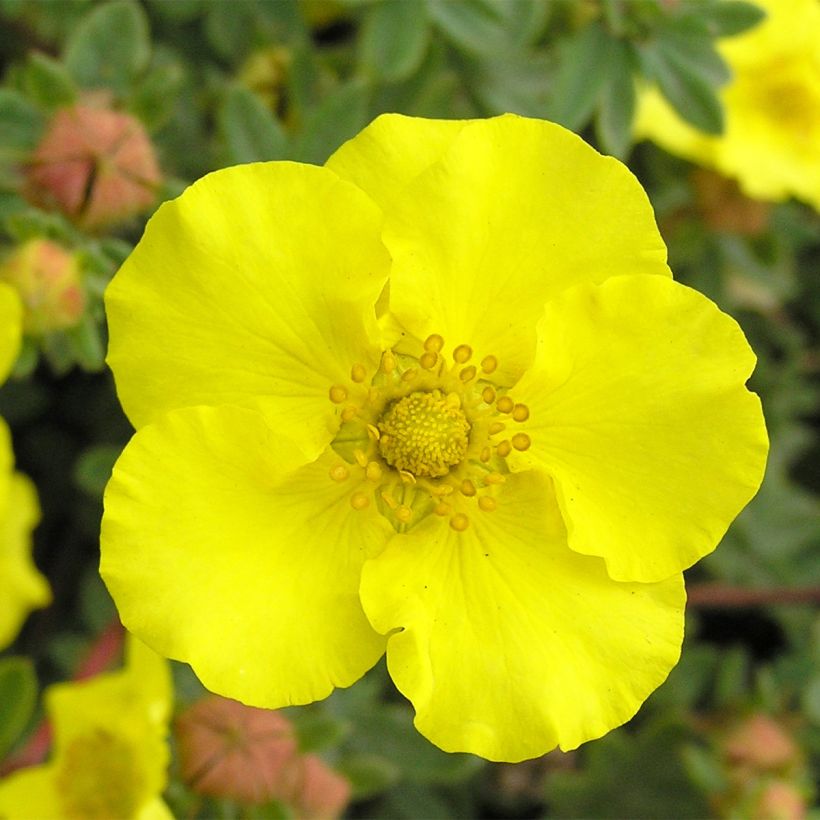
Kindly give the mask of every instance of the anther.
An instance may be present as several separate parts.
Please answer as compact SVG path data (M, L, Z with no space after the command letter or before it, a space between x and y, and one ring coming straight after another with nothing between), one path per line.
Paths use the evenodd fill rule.
M517 422L524 422L529 418L530 412L527 405L519 403L513 407L512 414L513 419Z
M331 468L329 472L330 476L334 481L341 482L345 480L349 477L349 471L347 467L341 463Z
M430 351L426 352L420 357L419 362L422 368L428 370L432 370L435 366L438 360L438 356L436 352Z
M467 382L476 377L477 371L476 366L471 365L462 369L459 374L459 378L464 382Z
M395 509L394 513L396 517L400 522L404 523L408 523L411 519L413 515L412 509L408 506L404 505L400 505Z
M358 413L358 407L351 405L344 408L341 414L342 421L347 422L351 421Z
M417 376L418 372L417 368L410 368L403 372L401 377L403 381L408 382L412 380Z
M333 385L329 390L329 395L330 401L336 404L340 404L346 400L348 395L346 388L340 385Z
M368 463L368 459L364 452L357 448L354 452L354 456L358 464L362 467L366 467Z
M461 484L460 489L461 493L467 497L471 497L476 495L476 489L474 483L468 479L465 479Z
M453 358L456 363L464 364L464 363L468 362L471 357L473 352L471 347L466 344L461 344L454 349L453 354Z
M483 401L487 404L491 404L495 401L496 397L496 391L492 387L488 386L482 391L482 397Z
M350 501L351 506L356 510L362 510L368 507L370 503L369 497L364 492L356 492L351 496Z
M488 428L489 435L495 435L503 431L506 426L503 422L495 421L490 424Z
M437 504L434 509L434 512L436 515L443 516L449 515L452 510L451 505L446 502L442 501Z
M441 496L446 496L451 494L455 491L453 485L449 484L441 484L441 485L430 487L429 491L434 495Z
M450 519L450 527L456 531L462 532L468 529L469 525L469 519L464 513L458 513Z
M382 491L380 494L382 498L387 505L391 510L395 510L398 506L398 502L386 491Z
M478 500L478 505L483 511L487 512L491 512L497 510L497 503L495 499L489 496L483 495Z
M385 351L382 356L381 368L384 373L389 375L396 369L396 360L391 351Z
M484 480L486 484L493 485L501 484L505 482L505 477L501 474L497 472L494 472L487 475Z
M519 451L525 451L531 446L531 438L526 433L516 433L512 438L512 446Z
M480 458L481 462L485 463L489 461L491 457L491 451L489 446L485 446L482 450L480 454Z
M366 376L366 369L361 363L357 363L352 366L351 371L351 380L357 383L361 383L365 380Z
M368 433L373 440L378 441L380 437L381 433L375 425L371 424L367 424Z
M438 334L432 334L424 341L424 350L433 353L437 353L441 351L444 344L444 340L442 336Z
M505 439L497 445L496 450L497 455L504 458L510 454L512 447L509 440Z
M488 355L482 359L481 363L481 367L482 371L486 374L490 374L494 372L497 368L498 364L497 358L492 355Z
M370 461L365 468L365 474L367 479L373 482L378 482L381 478L382 474L382 470L379 464L374 461Z
M398 472L401 479L404 483L409 484L415 484L416 480L415 476L410 472L406 470L400 469Z
M496 407L499 412L507 414L511 412L514 407L514 403L512 399L508 396L501 396L496 403Z

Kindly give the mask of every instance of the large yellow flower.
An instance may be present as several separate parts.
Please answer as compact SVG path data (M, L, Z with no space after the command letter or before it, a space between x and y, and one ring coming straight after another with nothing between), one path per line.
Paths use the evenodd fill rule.
M754 0L768 13L765 20L744 34L722 40L718 48L732 70L733 78L721 93L726 119L724 135L709 136L688 125L673 111L655 89L642 94L636 123L636 136L651 139L671 152L716 169L728 177L736 178L747 196L765 200L781 200L793 195L820 209L820 0Z
M391 677L415 706L417 727L439 746L509 761L576 746L628 720L679 658L685 595L680 571L711 550L761 481L767 444L758 398L743 387L755 359L736 323L704 297L672 281L648 200L628 170L559 126L513 116L473 122L429 121L387 114L340 149L323 168L286 162L239 166L209 175L160 209L106 293L112 339L109 356L123 405L138 430L117 465L106 494L101 570L127 625L160 652L189 662L209 689L263 708L310 702L358 679L386 651Z
M166 738L172 705L172 684L168 663L147 647L129 636L126 646L126 663L123 669L83 681L53 685L46 691L46 708L52 723L54 746L51 760L45 764L20 770L0 782L0 817L4 820L39 818L74 820L169 820L173 817L160 796L165 785L169 754Z
M31 532L39 520L39 507L35 488L28 478L14 471L14 460L9 429L0 417L0 601L0 650L13 641L28 613L33 609L48 604L51 596L47 581L37 570L31 558ZM22 309L19 298L10 287L0 284L0 385L4 382L17 356L21 337Z

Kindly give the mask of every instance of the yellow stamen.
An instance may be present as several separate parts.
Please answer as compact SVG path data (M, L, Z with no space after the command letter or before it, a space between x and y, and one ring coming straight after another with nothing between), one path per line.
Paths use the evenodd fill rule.
M441 501L437 504L434 509L435 514L440 516L444 516L448 515L452 510L451 505L446 502Z
M529 418L530 412L527 405L519 403L515 405L512 411L512 417L517 422L521 422L525 421Z
M469 519L464 513L458 513L450 519L450 527L456 531L462 532L468 529L469 525Z
M366 478L374 483L379 481L382 476L382 468L377 462L371 461L366 465L365 472Z
M502 422L497 421L491 423L488 428L489 435L495 435L501 432L505 429L506 425Z
M354 457L359 465L364 468L368 463L368 459L364 452L360 449L356 449L354 452Z
M495 401L496 397L496 391L491 387L487 385L482 392L482 398L485 403L489 405Z
M462 481L460 489L462 494L468 497L476 496L476 489L474 483L468 479Z
M476 366L471 365L462 369L459 374L459 378L464 382L468 382L476 377L477 373Z
M396 369L396 359L390 350L383 352L381 364L381 368L384 373L389 375Z
M352 366L351 371L351 380L357 383L361 383L365 380L366 376L366 369L361 363L357 363Z
M350 503L353 509L360 511L368 507L370 503L369 497L364 492L355 492L350 499Z
M329 390L329 395L330 401L336 404L341 404L347 399L348 393L345 387L338 385L333 385Z
M482 510L487 512L491 512L497 509L497 503L495 499L489 496L481 496L478 500L478 505Z
M496 407L499 412L507 414L513 410L514 404L513 400L507 396L501 396L496 403Z
M413 515L412 509L405 505L401 505L396 508L394 512L396 517L400 522L405 523L409 522Z
M481 367L482 371L486 374L491 374L497 369L498 365L498 361L496 357L492 355L489 355L483 358L481 362Z
M334 481L341 482L345 480L349 477L349 470L344 464L338 464L330 469L330 476Z
M531 438L526 433L516 433L512 438L512 446L519 451L525 451L531 446Z
M510 454L512 447L509 441L505 439L497 445L496 450L497 455L504 458Z
M471 357L473 352L471 347L465 344L461 344L454 349L453 354L454 362L462 364L468 362Z
M419 362L422 368L428 370L432 370L435 366L438 360L438 356L436 352L430 351L426 352L420 357Z
M432 334L424 341L424 349L429 352L436 353L440 352L442 349L444 344L444 340L442 336L438 334Z

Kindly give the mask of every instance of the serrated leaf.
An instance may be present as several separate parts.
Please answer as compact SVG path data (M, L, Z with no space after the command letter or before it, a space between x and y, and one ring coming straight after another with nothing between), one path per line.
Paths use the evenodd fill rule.
M663 50L652 45L644 48L642 52L642 61L651 78L656 82L662 94L682 118L699 129L710 134L721 134L724 126L724 115L722 106L712 85L696 74L672 61Z
M427 49L430 37L429 21L427 16L426 5L422 0L382 0L370 8L362 24L359 46L359 63L363 70L386 82L395 82L409 77L420 65Z
M632 129L636 98L630 47L625 41L611 41L606 75L602 86L596 120L596 132L600 145L605 152L620 158L625 156L631 143Z
M609 37L601 25L595 22L578 31L559 47L559 67L552 86L550 103L547 110L547 117L572 130L579 130L590 118L606 75Z
M45 108L54 108L72 104L77 98L77 89L70 75L64 65L58 61L40 52L31 52L28 57L23 78L26 92L31 99Z
M1 760L19 739L31 720L36 706L38 689L36 675L32 664L28 659L20 657L11 657L0 660L0 726L0 758Z
M217 115L220 131L224 140L229 163L235 164L284 158L287 151L287 140L284 132L272 113L256 95L245 87L235 86L227 92Z
M0 88L0 120L3 132L0 147L0 157L8 149L24 150L33 148L44 125L44 118L37 108L33 105L19 92L6 88Z
M701 10L706 22L713 36L720 37L732 36L741 33L763 21L766 17L766 12L761 8L753 3L742 0L723 0Z
M151 50L147 17L140 6L130 0L115 0L93 8L74 30L68 40L65 52L65 64L71 76L82 88L109 88L120 94L125 94L132 82L148 65Z

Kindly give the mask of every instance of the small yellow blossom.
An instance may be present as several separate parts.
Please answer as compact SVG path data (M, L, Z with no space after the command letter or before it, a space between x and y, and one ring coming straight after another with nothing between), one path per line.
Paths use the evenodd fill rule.
M671 152L718 170L726 176L737 179L744 192L752 198L777 201L794 195L820 209L820 5L817 0L755 0L767 13L766 19L746 33L719 41L719 49L732 71L733 77L720 93L726 116L725 131L721 136L709 136L686 124L654 89L646 91L641 98L636 124L636 136L653 140Z
M109 356L122 402L137 431L118 463L106 492L101 569L126 625L163 654L189 662L209 689L247 704L270 708L313 701L357 680L385 651L392 679L414 705L419 730L442 748L508 761L539 755L556 746L569 750L628 720L678 661L685 597L681 571L712 550L761 481L768 446L758 398L744 388L755 359L736 323L703 296L672 281L648 199L629 171L558 125L509 115L485 121L433 121L386 114L341 148L323 168L286 162L244 165L208 175L158 211L106 294L111 336Z
M32 483L23 475L14 471L14 460L9 429L0 417L0 597L3 603L0 607L0 649L5 648L14 640L30 610L49 604L51 596L48 585L44 577L38 572L31 559L31 532L38 522L40 514L36 491ZM4 382L16 358L20 344L22 317L21 305L15 291L0 282L0 385Z
M172 705L172 682L167 662L137 640L129 637L126 646L126 663L123 669L83 681L52 685L46 692L46 707L54 732L54 747L51 760L45 764L20 770L0 782L0 817L9 820L38 817L71 820L160 820L173 817L160 796L165 786L169 754L166 738Z

